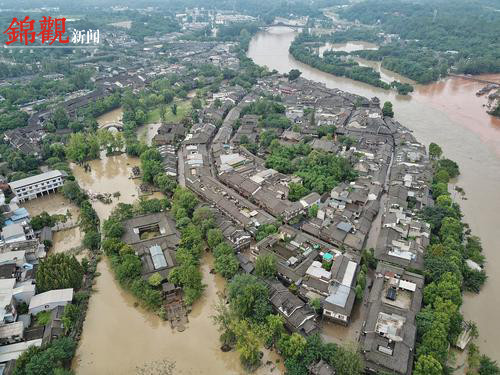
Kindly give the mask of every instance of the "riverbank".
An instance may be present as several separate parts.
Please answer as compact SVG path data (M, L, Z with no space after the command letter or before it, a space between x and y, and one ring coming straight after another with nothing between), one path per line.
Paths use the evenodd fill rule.
M485 99L474 95L481 87L480 83L451 77L430 85L417 85L411 96L402 96L342 77L336 77L312 68L295 60L289 55L288 48L295 36L295 32L289 28L277 27L257 34L250 43L248 56L260 65L265 65L282 73L286 73L293 69L300 69L303 78L325 83L328 88L336 88L370 98L376 96L383 102L387 100L393 102L396 119L413 131L416 138L426 144L435 142L441 145L445 154L459 164L462 172L455 183L466 190L467 201L455 196L461 206L465 221L470 225L473 232L481 237L485 255L487 259L486 271L489 276L488 281L479 295L465 296L462 309L466 320L473 320L477 323L480 333L479 345L482 352L499 361L500 355L497 349L498 338L496 332L500 331L500 322L494 317L500 315L500 302L496 297L495 289L500 283L500 276L490 265L500 262L500 254L496 250L497 241L495 233L500 203L497 196L500 188L500 120L487 115L482 106Z

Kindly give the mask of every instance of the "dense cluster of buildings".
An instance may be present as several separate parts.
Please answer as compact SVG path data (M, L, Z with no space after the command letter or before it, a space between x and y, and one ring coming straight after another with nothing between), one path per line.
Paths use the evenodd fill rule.
M231 87L222 87L217 97L221 111L218 115L209 109L215 98L200 112L200 122L191 128L179 147L179 181L195 192L219 213L218 220L226 229L223 235L235 245L242 269L246 272L253 272L253 259L260 254L271 254L276 258L278 279L268 283L271 303L276 312L283 316L287 327L292 331L307 335L318 331L319 313L325 319L348 326L355 306L362 251L370 244L374 244L374 255L379 262L374 279L365 290L366 314L360 335L361 347L368 370L407 374L411 372L416 335L415 317L420 308L424 281L422 277L407 270L422 268L424 250L429 243L430 226L416 216L415 211L433 203L430 196L431 168L425 149L402 125L382 115L377 98L366 99L299 78L292 82L275 75L260 80L251 92L231 97ZM266 154L259 150L254 155L245 148L245 144L258 144L263 130L258 115L242 113L243 108L263 96L278 97L286 109L284 114L291 123L290 129L273 129L281 144L307 143L312 149L332 153L348 160L357 176L353 182L343 182L324 194L313 192L296 201L288 200L290 183L301 183L301 178L265 167ZM265 224L275 224L279 229L253 245L250 240ZM312 300L319 300L321 308L318 312L308 306ZM334 135L324 136L324 128L335 128ZM315 216L310 215L310 208L316 206ZM239 241L231 237L231 233L238 233ZM295 293L290 292L289 285L296 289Z
M36 294L36 286L35 273L40 261L46 257L46 241L51 241L52 233L52 228L45 227L41 230L34 231L31 225L31 218L26 208L20 207L18 203L33 199L56 191L62 184L64 176L61 172L56 170L16 181L9 184L14 197L7 203L3 192L0 193L0 207L4 220L0 235L0 372L8 373L12 370L15 360L27 349L31 346L41 346L64 334L64 326L62 320L62 316L65 306L73 300L73 289L53 290ZM41 312L47 312L48 318L47 323L39 324L34 317Z
M415 215L416 210L433 204L429 190L432 174L425 148L399 123L383 116L377 98L367 99L300 78L291 82L285 77L270 75L259 80L251 91L222 83L216 93L210 93L196 114L199 120L190 127L180 123L162 124L151 141L161 154L165 173L196 193L213 211L217 225L234 248L243 272L252 273L257 255L272 255L276 260L278 278L266 281L273 310L282 316L288 329L306 336L319 332L321 318L349 327L359 293L362 253L369 243L374 245L374 255L379 262L373 279L365 289L366 312L359 339L367 370L405 375L411 373L416 335L416 316L422 304L423 277L409 271L422 269L424 253L430 238L430 226ZM15 198L8 204L0 202L6 220L0 238L0 315L0 367L19 356L29 345L39 346L64 332L61 319L64 306L73 299L73 290L57 290L35 295L34 271L45 250L39 234L33 231L27 211L16 204L57 191L63 184L64 174L57 170L9 183ZM181 72L178 84L197 86L190 77L181 76L187 66L202 66L208 64L238 71L239 61L230 43L177 40L171 35L147 39L144 54L133 68L124 68L103 62L99 64L95 90L76 96L61 103L70 118L77 118L82 108L120 88L130 88L136 93L157 75ZM323 194L313 191L297 200L290 199L290 185L302 183L300 176L283 174L265 165L266 150L250 153L245 144L258 145L264 130L259 115L246 113L242 109L262 97L279 98L290 126L286 129L274 128L276 139L286 145L305 143L313 149L337 155L350 163L356 175L353 181L342 182ZM143 278L147 280L157 273L163 282L177 264L175 253L181 237L170 214L163 212L138 216L124 221L122 241L131 247L141 260ZM3 138L22 153L39 155L46 121L50 119L54 108L32 113L27 127L6 131ZM185 30L197 30L213 24L252 20L246 16L191 10L176 15ZM50 310L51 321L43 327L32 327L31 315ZM309 368L311 374L328 374L334 371L324 362L320 361ZM146 67L146 58L157 55L176 62ZM262 229L273 224L277 231L255 242ZM27 314L17 314L19 304L27 304ZM177 290L174 285L164 282L165 293ZM313 309L311 301L318 301L320 309ZM214 77L203 77L209 85ZM325 136L325 129L335 129Z

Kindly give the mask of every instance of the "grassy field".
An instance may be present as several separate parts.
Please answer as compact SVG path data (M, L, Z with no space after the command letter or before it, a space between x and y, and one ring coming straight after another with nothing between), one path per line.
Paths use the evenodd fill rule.
M173 122L171 123L179 122L187 115L191 112L191 100L187 100L183 100L175 101L177 105L177 114L175 115L172 113L171 104L166 106L167 111L166 118L167 123ZM160 122L160 108L158 107L153 110L149 111L147 118L146 124L156 123Z

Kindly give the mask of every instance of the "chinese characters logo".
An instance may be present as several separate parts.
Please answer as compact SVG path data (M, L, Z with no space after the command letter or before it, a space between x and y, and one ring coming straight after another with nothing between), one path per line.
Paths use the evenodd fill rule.
M44 16L42 20L39 21L41 29L41 31L37 34L34 29L35 20L29 20L29 16L27 16L21 21L14 17L9 27L3 33L8 35L8 40L6 46L16 42L24 43L26 45L34 43L35 39L35 36L41 36L42 44L48 43L51 46L57 39L59 43L65 44L69 42L69 38L67 36L64 40L63 35L66 30L65 23L67 18L54 18Z
M8 40L4 43L8 46L15 42L26 45L34 43L36 39L41 41L42 45L50 46L56 41L61 44L69 44L69 37L64 35L66 31L66 18L54 18L45 16L39 21L40 27L38 34L35 28L35 20L30 20L30 16L26 16L23 20L16 18L13 19L9 27L2 33L8 35ZM99 30L73 30L71 42L75 44L89 44L91 41L94 45L99 43Z

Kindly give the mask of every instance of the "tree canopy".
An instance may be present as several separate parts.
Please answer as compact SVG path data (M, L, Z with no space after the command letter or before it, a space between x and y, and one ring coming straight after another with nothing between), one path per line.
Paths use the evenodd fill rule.
M58 253L50 255L39 263L36 273L36 285L39 293L55 289L73 288L78 291L82 284L84 271L82 266L74 256L71 256L64 253Z

